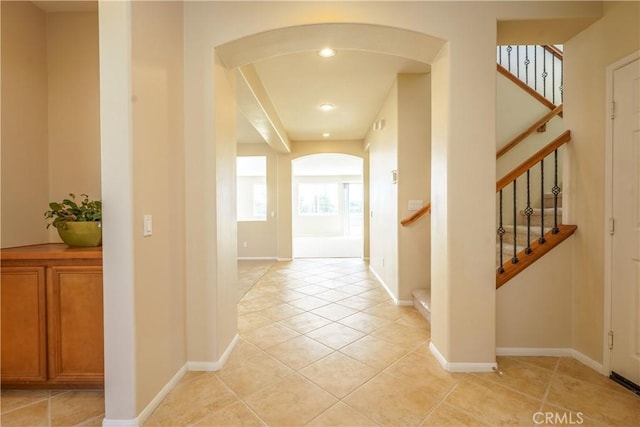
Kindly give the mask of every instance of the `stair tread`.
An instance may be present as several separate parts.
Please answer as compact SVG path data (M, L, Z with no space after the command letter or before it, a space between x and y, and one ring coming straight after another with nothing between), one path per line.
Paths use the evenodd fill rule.
M412 292L414 306L423 316L430 324L430 312L431 314L430 306L431 304L430 299L431 293L429 288L421 288L415 289Z

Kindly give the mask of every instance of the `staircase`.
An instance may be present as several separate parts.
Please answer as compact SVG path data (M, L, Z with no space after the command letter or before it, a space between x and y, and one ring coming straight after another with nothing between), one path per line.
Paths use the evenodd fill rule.
M505 233L503 236L503 260L507 261L513 257L514 253L514 240L516 243L516 253L520 253L526 249L526 243L528 238L530 242L538 241L543 234L541 226L544 222L544 233L551 232L554 225L555 212L554 205L554 195L551 193L545 193L543 199L543 207L533 208L530 218L530 225L529 236L527 236L527 214L521 209L519 213L519 221L517 225L504 225ZM562 212L562 192L558 196L558 223L561 224ZM497 235L496 248L496 267L500 267L500 249L499 238Z
M562 196L558 170L559 166L559 149L570 140L570 132L565 132L540 149L500 179L496 185L499 217L497 224L496 259L496 289L501 286L574 233L577 227L562 224ZM548 46L499 46L497 71L551 111L529 124L527 129L502 147L497 154L497 161L506 153L535 133L545 133L547 123L555 117L562 117L562 46ZM430 323L431 309L430 289L413 289L413 305ZM538 203L536 207L530 200L532 195L536 198L535 191L530 191L530 174L536 179ZM424 211L401 224L407 226L429 210ZM526 175L526 203L521 198ZM507 200L509 215L503 211L503 198Z

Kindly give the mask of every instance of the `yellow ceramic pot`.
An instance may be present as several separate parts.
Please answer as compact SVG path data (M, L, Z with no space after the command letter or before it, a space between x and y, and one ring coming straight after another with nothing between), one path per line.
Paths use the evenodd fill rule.
M79 246L83 247L94 246L100 246L102 238L101 222L94 221L86 222L69 222L57 228L59 234L64 243L70 246Z

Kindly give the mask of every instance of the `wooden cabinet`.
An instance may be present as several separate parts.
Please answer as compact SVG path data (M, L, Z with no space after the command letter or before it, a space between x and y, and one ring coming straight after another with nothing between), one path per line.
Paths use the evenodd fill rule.
M95 386L103 384L104 374L102 272L100 248L69 248L65 245L51 244L1 250L1 355L0 375L3 386L37 387L66 386Z

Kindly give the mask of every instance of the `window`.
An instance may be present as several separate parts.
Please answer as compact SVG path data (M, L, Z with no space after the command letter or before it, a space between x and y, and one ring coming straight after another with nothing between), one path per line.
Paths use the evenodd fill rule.
M308 183L298 185L298 213L301 215L338 215L338 187L337 183Z
M266 175L266 156L242 156L237 158L237 221L266 221L267 217L267 198Z

